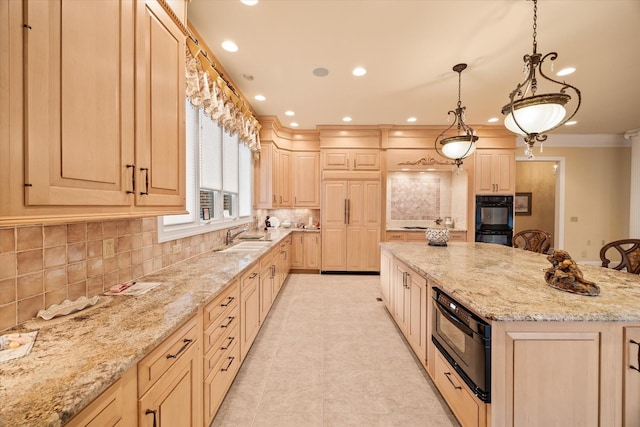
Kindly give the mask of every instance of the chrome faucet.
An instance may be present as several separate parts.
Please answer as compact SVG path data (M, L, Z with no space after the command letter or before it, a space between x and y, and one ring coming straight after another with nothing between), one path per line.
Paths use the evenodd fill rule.
M241 226L237 226L227 230L225 242L226 246L232 244L234 239L240 234L248 231L248 228L244 228L237 232L232 234L231 231L236 229L240 227Z

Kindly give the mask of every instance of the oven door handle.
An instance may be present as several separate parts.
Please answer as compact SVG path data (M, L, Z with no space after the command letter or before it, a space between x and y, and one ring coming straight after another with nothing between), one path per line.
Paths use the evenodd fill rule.
M450 313L448 311L444 305L438 301L434 300L438 307L440 312L455 326L468 336L473 336L474 331Z

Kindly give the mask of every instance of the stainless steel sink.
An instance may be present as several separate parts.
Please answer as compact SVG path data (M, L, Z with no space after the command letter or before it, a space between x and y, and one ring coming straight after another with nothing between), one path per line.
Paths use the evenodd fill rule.
M221 251L222 252L255 252L260 250L271 245L271 242L267 241L243 241L228 248Z

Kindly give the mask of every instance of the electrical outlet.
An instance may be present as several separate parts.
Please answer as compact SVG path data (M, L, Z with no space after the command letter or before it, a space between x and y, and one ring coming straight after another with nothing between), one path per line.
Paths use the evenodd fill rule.
M572 216L574 217L570 217L570 222L578 222L578 217L576 216Z
M591 241L589 240L587 240L587 246L590 246L591 245Z
M182 250L181 244L177 244L172 246L172 252L173 254L177 254L181 253L181 248Z
M587 251L585 250L584 249L581 253L581 257L584 258L588 257L587 256Z
M114 239L107 239L103 240L103 257L104 259L113 258L115 255L115 243Z

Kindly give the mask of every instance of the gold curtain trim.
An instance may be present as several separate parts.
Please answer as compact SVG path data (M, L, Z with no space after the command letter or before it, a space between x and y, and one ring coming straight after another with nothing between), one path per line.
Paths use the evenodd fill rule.
M208 56L206 51L201 48L198 42L193 36L188 36L187 40L186 59L186 93L192 105L203 110L206 115L223 127L232 135L238 134L239 141L248 146L257 158L261 148L259 136L260 124L251 111L229 83L217 70L214 63Z

